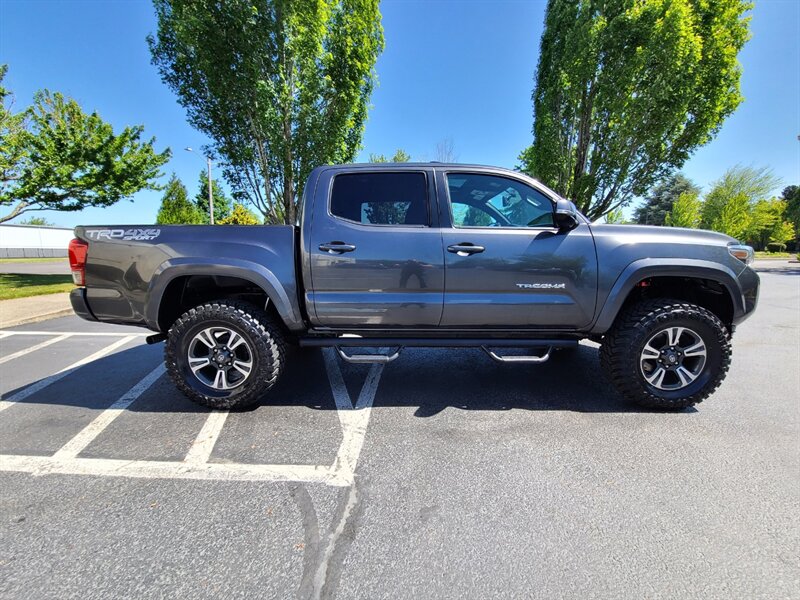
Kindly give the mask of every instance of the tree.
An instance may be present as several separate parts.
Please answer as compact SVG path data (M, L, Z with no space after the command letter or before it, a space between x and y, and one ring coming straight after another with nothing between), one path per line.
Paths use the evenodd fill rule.
M45 227L51 227L55 224L43 217L30 217L20 222L21 225L25 225Z
M651 225L664 225L666 214L673 210L673 205L682 194L687 193L697 196L700 192L700 188L689 179L681 173L676 173L669 176L658 183L648 192L644 199L644 203L635 210L634 219L636 223Z
M259 225L261 223L255 214L240 203L235 203L230 215L220 220L217 224L224 225Z
M743 16L751 5L741 0L548 0L533 99L534 114L533 145L520 154L521 168L573 201L592 220L645 193L650 185L682 166L694 149L707 143L715 136L725 118L732 114L742 100L739 90L740 70L736 57L748 38L748 19Z
M781 198L786 201L786 217L793 226L796 233L800 233L800 186L794 185L787 186L782 192Z
M394 155L389 158L382 154L369 154L369 163L402 163L411 161L411 156L402 149L397 149Z
M153 63L187 112L189 123L214 141L206 150L221 159L224 174L237 200L250 202L271 222L295 223L296 199L302 195L305 179L316 165L352 161L359 147L375 77L374 66L384 44L378 0L227 0L153 0L158 23L156 35L147 36Z
M212 178L212 192L214 208L214 219L216 224L231 215L231 203L229 198L225 194L218 180ZM210 223L208 189L208 176L206 171L202 170L199 176L198 187L198 191L194 199L196 205L205 218L205 223Z
M95 112L86 115L75 101L46 90L36 92L32 106L18 113L13 113L13 99L9 91L1 86L8 66L2 65L0 70L0 207L10 208L10 212L0 215L0 224L27 212L47 210L79 211L87 207L107 207L143 189L162 189L153 181L162 175L159 170L170 158L169 148L158 154L153 147L155 140L141 141L143 126L125 127L119 134Z
M162 199L160 208L156 220L156 224L201 224L205 223L205 216L196 205L189 200L186 188L174 173L167 185Z
M448 163L454 163L458 161L458 156L455 151L454 143L452 137L449 136L439 141L436 145L434 160L439 162Z
M796 232L794 226L789 221L782 221L773 229L768 246L775 245L779 251L785 251L787 242L788 242L795 238L795 234Z
M672 205L671 210L665 214L665 225L675 227L692 228L696 228L700 225L701 204L698 191L686 191L681 193Z
M736 238L741 238L746 235L751 224L752 212L758 200L768 197L771 191L776 188L779 182L770 169L737 165L729 170L713 184L703 203L701 213L701 224L703 228L719 231Z
M625 222L623 210L620 207L609 212L605 216L605 222L608 224L624 224Z

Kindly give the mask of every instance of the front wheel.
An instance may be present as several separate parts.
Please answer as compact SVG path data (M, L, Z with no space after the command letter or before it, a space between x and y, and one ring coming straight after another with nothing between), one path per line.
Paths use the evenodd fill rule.
M241 408L257 403L261 395L274 385L283 369L284 361L284 345L281 333L264 311L248 303L229 300L220 300L196 307L183 314L170 328L165 348L165 362L170 376L179 390L196 403L215 409Z
M600 352L601 365L615 386L625 398L645 407L675 410L690 407L704 400L718 388L727 373L731 358L730 334L719 318L705 308L679 300L657 299L644 301L631 306L623 313L603 340Z

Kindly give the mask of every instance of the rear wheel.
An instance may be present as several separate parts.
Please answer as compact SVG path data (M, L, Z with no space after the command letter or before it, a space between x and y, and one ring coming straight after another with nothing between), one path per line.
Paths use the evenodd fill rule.
M214 409L225 409L245 407L256 403L276 382L283 368L284 360L284 346L281 333L264 311L248 303L229 300L221 300L201 305L186 312L170 328L165 349L165 360L168 372L178 388L194 402Z
M610 332L605 336L600 352L601 364L611 380L624 397L642 406L666 409L682 409L701 402L717 389L727 373L731 358L730 336L727 329L717 316L702 307L677 300L657 299L640 302L630 307L620 316Z

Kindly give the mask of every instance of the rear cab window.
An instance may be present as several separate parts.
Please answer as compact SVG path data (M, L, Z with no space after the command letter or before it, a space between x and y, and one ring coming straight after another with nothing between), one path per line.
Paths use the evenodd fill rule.
M333 216L364 225L384 226L389 225L414 226L428 226L429 222L427 181L424 172L394 172L392 173L378 172L348 173L336 175L333 181L330 203L330 211Z

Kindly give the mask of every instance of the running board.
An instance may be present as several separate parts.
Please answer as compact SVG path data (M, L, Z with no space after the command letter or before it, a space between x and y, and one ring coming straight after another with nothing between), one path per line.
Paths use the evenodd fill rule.
M570 339L514 338L449 338L445 337L435 338L389 337L361 337L349 335L348 336L308 337L299 337L299 346L304 347L430 347L453 348L474 347L557 348L574 348L578 346L577 338Z
M486 346L482 346L482 349L494 360L501 363L526 364L541 364L547 362L549 359L552 351L552 347L548 347L546 353L541 356L529 356L511 355L505 356L499 355Z

